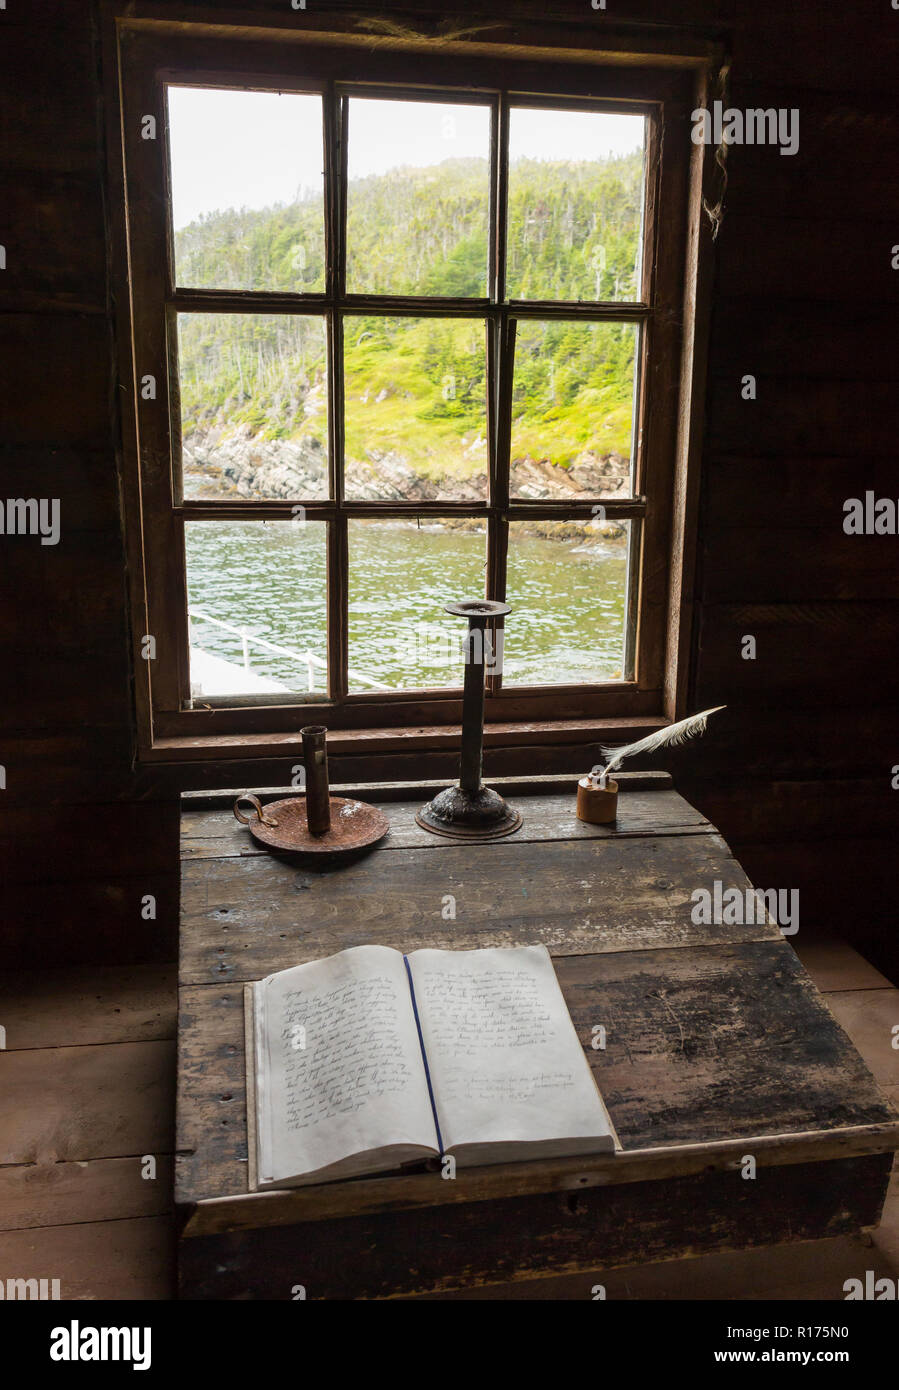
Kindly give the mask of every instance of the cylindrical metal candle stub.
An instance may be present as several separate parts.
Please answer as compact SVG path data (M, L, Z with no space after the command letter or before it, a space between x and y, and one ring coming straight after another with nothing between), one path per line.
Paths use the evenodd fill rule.
M617 813L618 783L612 779L608 779L605 787L595 786L589 773L578 781L576 815L582 821L593 824L607 824L615 821Z
M308 831L314 835L324 834L330 830L331 822L329 784L327 763L326 738L327 731L325 726L307 726L301 730L306 781L306 805Z

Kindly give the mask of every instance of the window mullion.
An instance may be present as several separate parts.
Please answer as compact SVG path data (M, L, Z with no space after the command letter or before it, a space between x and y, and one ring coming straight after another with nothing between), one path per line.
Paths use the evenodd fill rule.
M343 319L339 312L331 312L328 316L328 386L330 418L329 441L329 461L330 495L339 513L344 499L344 386L343 374L344 362Z
M492 507L504 513L509 506L509 483L512 397L516 330L516 321L501 310L497 323L495 368L496 374L496 421L494 443L494 467L492 471L490 500Z
M346 256L347 240L346 231L347 201L348 137L349 103L347 96L340 96L335 105L336 160L335 164L336 180L336 254L334 292L336 298L343 300L346 296Z
M333 307L339 301L345 282L346 101L329 81L325 98L325 191L328 241L327 250L326 288L331 305L327 317L329 415L329 493L337 511L328 526L327 559L327 607L328 693L331 701L340 702L346 698L348 683L348 580L347 517L342 513L344 464L343 318Z
M325 290L327 298L333 302L337 287L340 241L340 210L341 190L340 167L340 100L335 91L334 84L329 82L323 98L324 104L323 130L324 134L324 180L326 259Z
M495 213L493 229L493 246L494 274L492 287L494 297L499 304L505 301L507 224L508 212L508 156L509 134L509 106L507 93L500 93L494 120L499 124L492 128L491 155L493 163L492 174L492 186L495 198Z
M329 392L331 416L330 485L337 513L329 528L328 577L328 618L329 692L332 700L343 700L348 690L348 549L347 516L343 509L344 497L344 378L343 317L338 311L330 315L329 332Z
M500 602L505 601L509 526L508 521L512 389L515 342L515 320L500 312L496 333L496 405L495 458L491 481L491 514L488 532L488 557L489 597ZM499 694L502 684L502 669L487 676L487 695ZM504 625L501 619L494 627L502 630Z
M346 515L340 511L328 527L328 575L327 598L328 622L328 684L329 698L336 703L345 700L348 687L348 544Z
M489 494L490 510L487 547L487 596L502 602L506 588L506 559L508 543L508 520L505 513L509 494L509 433L507 414L512 402L506 400L505 381L509 367L507 354L514 349L514 331L510 345L509 338L510 322L501 307L489 325L488 370L493 418L490 434L491 464L489 475ZM505 299L508 196L509 103L507 93L500 92L495 106L491 131L491 291L498 305L502 305ZM487 672L487 696L499 694L502 679L501 672Z
M643 518L634 518L628 529L628 553L624 613L624 643L622 677L629 682L636 678L638 661L637 645L639 612L639 599L643 538Z

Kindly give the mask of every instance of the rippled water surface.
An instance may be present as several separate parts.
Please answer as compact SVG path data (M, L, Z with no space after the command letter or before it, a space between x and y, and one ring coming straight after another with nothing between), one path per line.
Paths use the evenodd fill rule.
M444 603L483 596L486 536L426 523L349 521L349 657L351 690L418 688L461 684L461 662L457 643L465 622L443 613ZM507 600L513 608L505 624L504 684L551 684L618 679L622 671L626 568L626 541L549 540L526 534L514 522L510 528ZM186 538L190 608L292 651L313 653L323 664L326 660L326 524L321 522L188 522ZM308 689L308 664L248 642L251 671L296 690ZM195 617L192 621L193 645L243 667L242 637ZM313 665L314 690L326 691L326 667Z

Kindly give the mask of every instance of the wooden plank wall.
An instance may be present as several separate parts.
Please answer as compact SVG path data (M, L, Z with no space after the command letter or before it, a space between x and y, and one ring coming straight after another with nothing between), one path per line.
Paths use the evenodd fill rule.
M899 360L894 349L899 273L891 269L891 246L899 240L899 120L894 99L899 43L899 13L883 0L852 7L769 0L683 0L674 15L653 0L622 0L595 12L582 0L483 2L465 7L464 20L556 16L594 23L599 47L604 23L676 23L718 35L732 47L731 105L800 108L800 152L787 158L768 146L730 149L727 208L717 245L691 678L691 708L727 701L729 708L704 744L669 762L680 787L717 824L762 886L799 887L804 922L832 923L895 977L899 964L891 938L895 804L890 767L899 760L892 719L899 682L899 572L893 560L897 537L844 537L841 502L870 488L879 496L899 495L891 469ZM57 547L41 547L34 538L4 538L0 576L0 712L6 789L0 792L3 964L157 961L174 953L177 910L177 797L133 772L132 702L117 455L119 423L107 251L103 90L98 0L36 0L1 12L5 124L0 151L0 201L7 266L0 274L0 352L4 361L1 495L60 498L63 536ZM388 4L331 2L330 8L388 14ZM740 381L749 372L757 377L758 400L741 400ZM190 6L162 0L158 10L185 19ZM741 659L741 638L757 637L756 661ZM418 0L417 8L449 22L444 5ZM433 767L396 765L400 775L436 775ZM147 894L158 900L155 921L141 916ZM285 5L267 5L283 21Z
M899 359L892 344L899 283L890 261L899 204L899 121L888 91L897 70L898 12L870 3L848 12L807 4L777 17L770 5L752 6L734 34L731 105L800 108L799 153L782 157L767 146L730 149L727 211L718 241L701 511L691 707L729 703L698 758L688 749L669 762L677 784L725 834L752 879L761 886L799 889L801 930L823 925L850 939L896 979L899 954L894 936L897 794L890 785L896 750L894 713L899 685L899 537L844 535L842 503L850 496L897 494L894 446ZM758 400L742 401L739 382L746 372L757 376ZM758 639L754 662L740 655L744 635Z
M50 965L95 961L171 960L176 941L178 808L170 793L165 802L138 799L132 766L134 741L124 555L116 451L119 432L105 230L103 117L96 4L39 2L8 6L1 16L5 126L0 161L6 270L1 273L0 356L3 360L2 495L60 498L60 544L43 548L34 537L4 537L0 579L0 638L3 648L0 698L6 790L0 793L0 865L3 905L2 964ZM141 917L145 896L157 897L156 920Z

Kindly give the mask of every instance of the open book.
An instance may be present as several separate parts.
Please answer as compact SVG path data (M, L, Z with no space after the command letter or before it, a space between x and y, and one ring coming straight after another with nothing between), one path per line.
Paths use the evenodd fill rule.
M612 1151L617 1147L614 1132L566 1006L545 947L453 951L422 949L406 955L387 947L370 944L276 973L246 988L249 1163L251 1189L286 1187L389 1170L448 1153L461 1165Z

